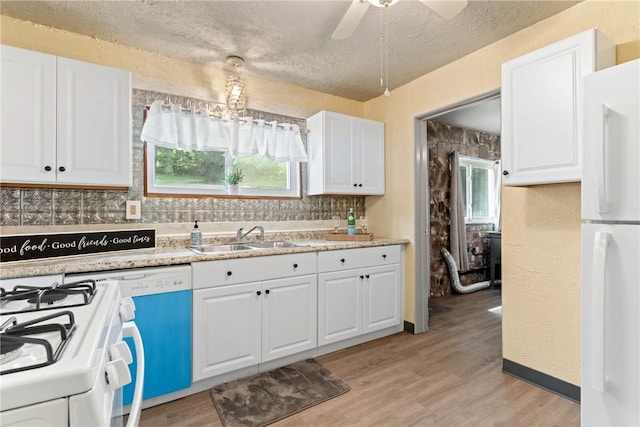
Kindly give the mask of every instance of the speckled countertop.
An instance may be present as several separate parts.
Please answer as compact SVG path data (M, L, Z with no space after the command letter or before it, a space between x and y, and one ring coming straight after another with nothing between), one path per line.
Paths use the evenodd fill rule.
M167 242L158 243L155 249L138 249L126 251L28 261L7 262L0 265L0 279L58 274L127 269L133 268L185 264L196 262L296 253L358 248L404 244L408 244L409 240L405 239L383 238L377 238L372 241L330 241L318 239L295 239L289 240L305 246L290 248L266 249L257 249L212 253L200 255L190 250L184 245L167 246ZM184 243L181 239L174 243Z

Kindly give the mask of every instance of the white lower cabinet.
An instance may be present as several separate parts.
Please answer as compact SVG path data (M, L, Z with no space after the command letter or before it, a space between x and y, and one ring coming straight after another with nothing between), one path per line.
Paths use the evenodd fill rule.
M193 381L199 380L237 369L258 364L261 359L261 298L255 294L261 290L261 282L250 283L199 290L193 290Z
M357 337L381 330L400 331L402 307L402 272L401 247L397 245L367 248L327 251L192 263L193 291L193 382L202 380L307 351L328 344L344 341L345 347L358 341Z
M363 331L363 319L362 315L363 297L363 281L359 277L359 271L353 270L325 273L319 274L318 289L319 320L318 325L318 344L323 345L361 335Z
M317 281L315 253L286 255L249 258L235 260L206 262L193 264L194 297L193 310L193 380L197 381L317 347ZM244 280L257 278L269 279L236 283Z
M363 311L364 320L363 325L363 332L366 333L397 325L401 322L401 299L400 267L399 263L388 266L373 267L365 269L365 285L363 291L364 296Z
M317 275L312 275L303 276L269 281L263 283L262 319L262 362L268 361L316 347L317 343Z
M386 328L399 325L401 321L402 299L400 259L400 246L382 247L319 252L318 296L318 346L328 344Z

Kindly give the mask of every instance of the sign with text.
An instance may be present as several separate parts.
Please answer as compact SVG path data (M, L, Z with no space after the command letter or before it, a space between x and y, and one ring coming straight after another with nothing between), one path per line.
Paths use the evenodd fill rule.
M24 235L12 235L0 236L0 262L27 260L74 255L81 255L105 252L155 247L155 229L145 229L143 230L131 230L46 234Z

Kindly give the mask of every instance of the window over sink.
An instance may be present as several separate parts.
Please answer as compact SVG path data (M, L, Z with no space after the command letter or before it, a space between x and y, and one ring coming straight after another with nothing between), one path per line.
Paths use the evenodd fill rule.
M166 194L201 196L211 196L232 194L236 197L248 197L301 198L301 162L307 161L305 144L304 120L246 109L243 116L212 113L208 104L197 108L194 103L188 108L158 99L145 110L144 122L140 139L144 141L145 169L145 195Z
M241 169L244 177L239 186L236 197L300 197L301 193L300 164L296 162L276 162L267 157L231 155L227 150L209 150L205 151L168 148L146 143L146 184L145 193L150 194L211 195L228 195L225 177L235 168Z

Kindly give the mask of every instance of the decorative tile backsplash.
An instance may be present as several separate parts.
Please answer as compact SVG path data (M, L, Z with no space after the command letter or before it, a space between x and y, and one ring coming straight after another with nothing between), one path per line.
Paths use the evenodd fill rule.
M302 163L303 198L286 200L209 198L144 197L144 180L143 143L139 140L142 128L144 107L154 100L170 98L171 102L189 105L207 102L200 100L170 95L150 91L134 89L132 93L133 131L133 185L128 191L31 188L0 188L0 226L71 225L96 224L119 224L190 223L196 220L207 222L230 221L283 221L328 220L336 214L346 219L349 208L353 207L357 216L364 215L365 205L364 196L310 196L306 195L307 169L306 164ZM306 129L306 120L257 111L248 111L247 114L255 118L293 122ZM127 200L141 200L141 220L125 220L125 204Z

